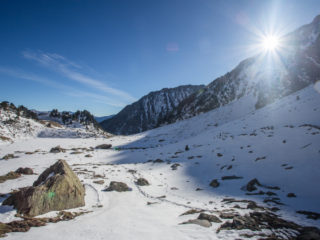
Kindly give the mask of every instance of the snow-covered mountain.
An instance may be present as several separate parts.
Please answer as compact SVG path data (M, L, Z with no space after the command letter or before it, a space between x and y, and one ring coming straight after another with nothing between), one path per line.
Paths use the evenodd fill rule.
M192 95L183 101L165 118L160 122L163 124L173 122L180 119L184 119L228 104L243 98L250 98L248 110L253 107L260 108L275 101L275 100L292 93L320 80L320 14L309 24L303 26L282 38L283 47L275 52L262 53L242 61L235 69L207 85L203 90Z
M107 131L111 133L120 134L131 134L140 132L148 130L159 126L159 121L167 116L167 114L173 111L179 104L181 102L192 94L201 90L205 86L201 85L197 86L191 85L186 85L173 88L165 88L159 91L152 92L132 104L127 106L115 116L102 122L101 121L101 126Z

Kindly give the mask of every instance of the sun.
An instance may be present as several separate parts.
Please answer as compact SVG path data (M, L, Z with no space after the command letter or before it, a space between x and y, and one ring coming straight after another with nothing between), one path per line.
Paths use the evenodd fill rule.
M273 35L268 35L270 36L265 36L262 41L262 48L263 46L264 50L269 51L273 51L278 49L279 45L279 39L278 37Z

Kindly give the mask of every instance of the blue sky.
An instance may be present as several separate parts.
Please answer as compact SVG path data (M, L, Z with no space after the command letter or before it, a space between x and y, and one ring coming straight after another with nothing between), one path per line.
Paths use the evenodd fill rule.
M174 87L185 84L206 84L229 71L242 60L254 54L249 48L258 42L257 32L263 33L273 31L283 34L287 33L304 24L311 22L314 17L320 13L320 0L285 0L281 1L247 0L221 1L207 0L170 0L166 1L140 0L124 0L104 1L86 0L29 1L1 0L0 5L0 79L1 83L0 94L0 101L7 100L17 105L22 104L30 108L41 110L50 110L54 108L74 111L78 109L86 109L98 116L113 114L151 91L159 90L165 87Z

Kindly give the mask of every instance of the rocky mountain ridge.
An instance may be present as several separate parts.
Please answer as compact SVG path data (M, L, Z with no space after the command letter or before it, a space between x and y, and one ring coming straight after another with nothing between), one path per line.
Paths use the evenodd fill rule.
M116 115L113 117L102 122L101 121L101 125L106 131L117 134L131 134L140 132L148 130L159 126L159 120L165 118L167 114L173 111L179 104L181 102L192 94L201 90L205 85L200 85L196 86L192 85L185 85L174 88L165 88L159 91L152 92L132 104L127 106Z

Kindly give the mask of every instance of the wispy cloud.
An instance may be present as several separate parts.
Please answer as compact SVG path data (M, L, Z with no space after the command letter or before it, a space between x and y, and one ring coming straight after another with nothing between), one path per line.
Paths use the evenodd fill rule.
M71 80L84 84L92 88L94 88L106 93L122 99L123 101L127 102L131 102L137 100L129 94L121 90L114 88L110 87L105 83L95 78L85 74L81 72L83 69L81 65L77 64L58 54L46 53L39 51L32 51L28 50L22 52L24 58L35 61L43 66L48 68L56 72Z
M27 73L21 70L16 68L12 68L0 66L0 73L17 78L22 79L28 80L52 87L62 89L70 88L69 87L65 85L48 79L44 77L41 77L37 75L31 73Z
M112 99L103 95L98 94L80 90L78 90L73 87L68 86L55 81L50 80L44 77L39 76L34 74L25 72L19 69L0 66L0 73L16 78L23 79L39 83L59 90L64 94L74 97L87 97L93 99L98 102L108 105L116 107L124 107L127 103L113 99Z

